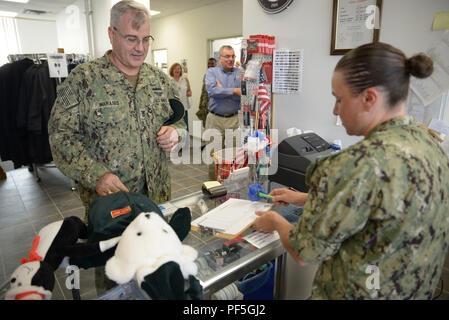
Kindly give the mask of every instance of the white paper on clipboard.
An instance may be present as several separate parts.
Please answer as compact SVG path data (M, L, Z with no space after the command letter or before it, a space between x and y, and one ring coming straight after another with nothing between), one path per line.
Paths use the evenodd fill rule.
M267 211L271 206L271 204L260 202L255 202L248 200L237 199L231 198L225 202L192 222L192 226L208 228L218 232L233 235L237 235L246 227L252 223L258 216L254 213L257 211Z

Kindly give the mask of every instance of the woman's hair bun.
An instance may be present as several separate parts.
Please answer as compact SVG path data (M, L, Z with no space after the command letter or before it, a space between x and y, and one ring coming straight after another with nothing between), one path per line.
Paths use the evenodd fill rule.
M433 60L429 57L426 55L422 53L420 53L406 60L406 70L412 75L418 78L426 78L430 76L433 72L434 67L433 66Z

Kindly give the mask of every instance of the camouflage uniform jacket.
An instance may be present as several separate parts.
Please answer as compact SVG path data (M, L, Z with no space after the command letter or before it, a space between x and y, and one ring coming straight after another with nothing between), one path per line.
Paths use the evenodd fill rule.
M72 71L68 77L58 88L57 98L51 114L49 125L50 144L54 160L58 168L67 176L79 182L81 198L87 208L93 199L98 196L95 192L95 186L100 177L106 173L110 172L118 176L125 186L131 191L147 194L154 202L159 203L170 199L170 179L166 154L158 146L156 141L157 133L173 112L169 104L168 98L177 98L179 94L169 77L160 70L147 64L141 65L136 89L133 88L123 73L116 68L108 59L109 50L104 56L79 66ZM185 129L184 121L179 121L172 127Z
M205 80L205 75L203 78L203 84L200 99L199 106L198 110L196 114L199 119L203 121L203 125L205 128L206 123L206 119L209 112L208 107L209 101L209 97L206 89Z
M289 242L303 261L320 265L317 271L312 290L312 299L430 299L439 281L448 249L449 235L449 158L429 134L417 126L411 117L406 116L390 120L373 129L365 139L341 152L319 160L311 164L307 171L306 180L310 188L302 217L289 233ZM379 280L376 284L376 271Z

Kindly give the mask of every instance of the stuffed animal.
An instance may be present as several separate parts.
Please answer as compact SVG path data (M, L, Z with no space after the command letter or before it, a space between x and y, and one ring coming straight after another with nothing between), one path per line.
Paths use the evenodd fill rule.
M55 281L53 270L49 264L43 261L33 261L21 265L12 273L10 280L10 287L5 296L5 300L47 300L51 299L53 289Z
M106 263L106 275L111 279L119 283L125 283L134 278L142 289L154 300L202 300L202 288L199 281L195 278L198 268L194 261L197 256L197 251L191 247L180 243L187 235L190 228L190 222L191 216L188 208L180 208L172 217L168 224L159 214L152 212L142 212L132 221L123 233L115 251L115 255Z
M194 262L197 256L197 251L188 245L183 245L178 236L169 224L155 212L141 212L129 225L123 233L115 251L115 255L106 263L106 275L112 280L120 284L128 282L135 277L140 285L146 276L154 272L163 265L169 262L174 262L179 265L180 270L184 279L189 279L190 275L194 276L197 272L197 266Z
M67 261L66 257L85 256L98 255L113 247L117 244L119 237L114 238L93 244L77 243L78 239L85 239L87 236L87 226L77 217L72 216L60 221L53 222L42 228L34 239L28 259L25 258L21 260L21 264L13 273L10 279L10 288L4 298L9 299L44 299L51 299L51 295L54 285L54 271L62 265L66 265ZM30 292L36 292L36 294L30 294Z
M105 261L104 257L113 257L106 262L106 272L107 276L118 283L125 283L135 278L141 287L154 299L201 299L203 290L195 276L198 268L194 262L197 256L196 250L189 246L184 245L180 242L186 237L190 229L191 214L189 208L180 208L172 217L169 225L160 214L153 212L144 212L139 214L126 228L121 236L93 243L78 243L78 239L85 239L87 235L87 227L78 217L70 217L50 224L41 229L38 235L34 240L28 259L22 259L21 264L14 272L10 281L10 288L6 294L6 299L51 299L51 295L54 285L54 272L57 268L73 264L84 268L83 263L88 263L89 267L104 265ZM185 282L186 278L188 290L185 290Z

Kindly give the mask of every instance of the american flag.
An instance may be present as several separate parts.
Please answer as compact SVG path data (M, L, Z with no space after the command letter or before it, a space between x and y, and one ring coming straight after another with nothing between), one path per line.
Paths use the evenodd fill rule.
M243 167L245 165L246 159L246 155L245 151L244 146L243 146L238 149L237 148L236 156L234 164L234 169L238 169Z
M263 71L261 67L260 76L260 84L258 88L257 98L259 102L259 110L260 114L264 114L266 111L271 105L271 101L266 87L264 84L264 80Z

